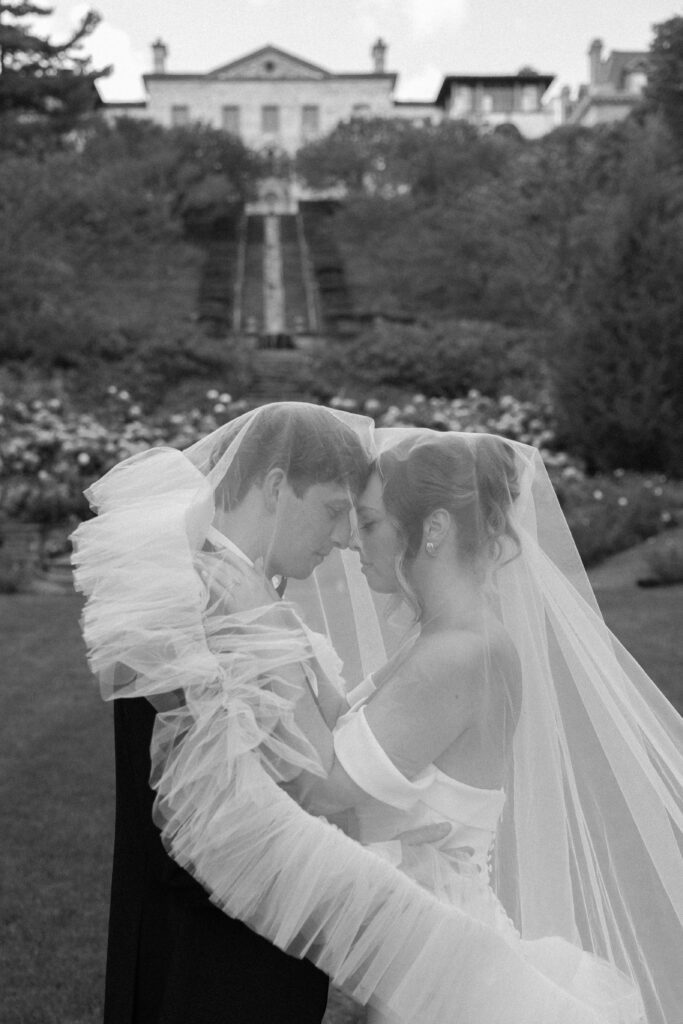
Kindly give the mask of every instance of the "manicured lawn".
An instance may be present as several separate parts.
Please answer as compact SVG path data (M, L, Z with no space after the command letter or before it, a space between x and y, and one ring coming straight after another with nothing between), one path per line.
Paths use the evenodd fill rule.
M86 668L78 628L79 600L75 597L18 595L0 597L0 641L2 652L2 715L0 719L0 935L0 1024L100 1024L113 813L113 764L110 708L103 705ZM670 698L683 710L682 652L683 586L644 591L631 586L597 593L609 625ZM351 1008L336 999L328 1014L328 1024L348 1024Z

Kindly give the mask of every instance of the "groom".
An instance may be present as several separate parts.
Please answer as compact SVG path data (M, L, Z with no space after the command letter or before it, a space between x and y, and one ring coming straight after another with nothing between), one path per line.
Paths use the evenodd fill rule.
M115 700L116 814L105 996L104 1024L320 1024L326 1008L328 978L307 961L288 956L213 905L202 887L166 854L152 819L154 793L150 786L150 745L156 710L145 698ZM363 427L370 438L370 421L357 416L358 429L321 406L274 406L262 409L241 446L226 479L222 505L208 543L227 546L235 564L251 566L261 557L267 576L305 578L334 549L348 546L353 503L369 474L369 445L360 440Z

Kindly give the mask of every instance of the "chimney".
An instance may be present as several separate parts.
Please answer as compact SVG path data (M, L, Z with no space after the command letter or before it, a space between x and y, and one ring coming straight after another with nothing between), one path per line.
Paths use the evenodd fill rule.
M383 74L385 71L385 57L387 49L387 46L381 38L378 38L371 50L371 54L373 62L373 70L375 74Z
M153 65L153 70L155 74L166 74L166 59L168 55L168 48L159 37L152 45Z
M597 86L601 84L602 57L603 41L597 38L592 41L588 52L589 62L589 86Z

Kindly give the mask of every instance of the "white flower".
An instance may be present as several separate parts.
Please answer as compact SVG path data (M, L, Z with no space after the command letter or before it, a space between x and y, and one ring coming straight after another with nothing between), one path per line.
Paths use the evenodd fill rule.
M225 393L225 392L220 394L219 398L220 402L227 405L231 402L232 397L229 393Z
M89 464L91 460L89 454L85 452L80 452L77 457L77 460L80 465L84 466Z
M597 489L593 491L593 498L598 501L602 500L604 496L602 491L598 489Z
M129 392L125 390L121 390L118 395L119 399L124 402L128 402L131 397Z
M619 506L624 507L628 505L629 503L628 498L624 496L620 496L617 502Z
M216 401L219 397L219 392L215 389L211 389L206 392L206 397L211 401Z

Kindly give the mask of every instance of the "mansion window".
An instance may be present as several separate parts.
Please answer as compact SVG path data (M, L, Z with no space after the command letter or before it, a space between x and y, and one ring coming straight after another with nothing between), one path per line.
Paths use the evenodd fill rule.
M513 94L511 86L507 85L492 85L485 91L481 97L481 110L482 114L512 114L513 106Z
M643 70L638 70L627 73L624 80L624 86L626 91L632 94L638 95L642 94L647 84L647 75Z
M320 126L320 110L318 106L312 105L304 105L302 108L302 134L307 138L315 137L319 134Z
M538 99L536 86L532 85L524 85L522 88L522 97L521 95L522 109L525 112L532 112L538 110Z
M189 105L173 105L171 108L171 123L173 127L183 127L189 125L190 115Z
M280 108L277 106L267 105L262 107L261 112L261 126L263 134L277 134L280 129Z
M237 136L240 134L240 110L239 106L227 105L222 107L222 126L223 130Z
M356 118L360 118L369 116L370 112L370 105L365 103L354 103L352 109L352 117Z

